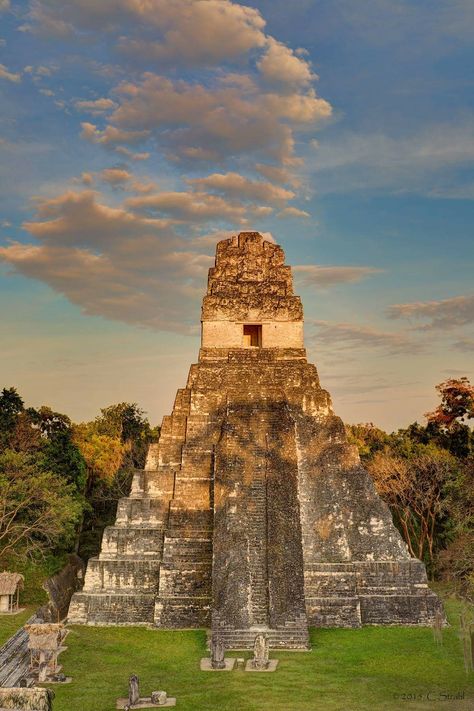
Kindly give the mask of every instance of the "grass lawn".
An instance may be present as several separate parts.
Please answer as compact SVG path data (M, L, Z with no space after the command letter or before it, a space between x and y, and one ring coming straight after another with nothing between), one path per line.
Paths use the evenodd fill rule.
M30 616L34 613L36 606L31 605L26 607L24 611L16 615L0 615L0 646L2 646L20 627L24 625Z
M455 599L445 601L451 626L443 631L443 645L435 644L431 628L369 627L357 630L314 629L311 635L313 650L308 653L274 652L280 663L276 673L263 674L240 672L200 672L199 659L205 655L205 631L163 631L140 628L72 627L66 642L68 649L60 657L64 672L74 678L72 684L54 687L56 694L53 711L113 711L117 696L127 696L128 675L139 674L142 694L148 696L153 689L163 689L177 698L177 709L184 711L347 711L369 710L374 711L425 710L453 711L474 709L474 673L466 675L457 623L461 606ZM455 695L464 691L464 700L442 699L442 693Z

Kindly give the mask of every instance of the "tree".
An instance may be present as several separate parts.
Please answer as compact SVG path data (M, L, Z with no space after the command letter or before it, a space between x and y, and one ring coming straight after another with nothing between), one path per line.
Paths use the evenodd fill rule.
M447 502L446 493L450 483L457 475L459 465L456 459L448 452L431 445L418 445L416 451L409 457L396 456L387 451L377 453L368 466L378 492L390 507L410 551L411 555L425 561L432 569L436 553L442 542L444 531L443 525L447 512Z
M459 379L449 379L437 385L436 388L441 397L441 404L432 412L426 413L426 417L428 421L449 429L457 422L462 422L466 419L470 419L474 418L474 388L466 376Z
M384 449L388 444L390 440L390 436L372 423L362 423L354 425L346 425L346 430L349 442L357 446L361 457L364 460L370 459L376 452Z
M24 404L22 399L14 388L3 389L0 395L0 450L7 448L9 444L9 440L20 414L24 409Z
M30 455L9 451L0 455L0 560L12 557L33 557L44 554L59 544L64 548L73 541L75 525L79 519L82 507L75 494L74 487L56 474L42 470Z
M124 402L101 409L101 415L94 420L99 433L119 438L122 443L128 443L129 447L126 465L132 468L143 468L149 444L157 437L156 431L152 430L148 421L144 416L144 411L135 403Z
M111 484L122 463L124 454L129 446L122 443L118 437L98 433L95 423L85 423L75 426L73 438L85 462L87 469L87 474L84 493L86 497L90 494L95 481L99 480Z

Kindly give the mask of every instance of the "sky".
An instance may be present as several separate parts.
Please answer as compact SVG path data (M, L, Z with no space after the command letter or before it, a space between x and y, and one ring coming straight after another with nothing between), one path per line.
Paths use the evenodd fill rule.
M474 3L470 0L262 0L241 4L227 0L0 0L0 387L16 387L28 405L46 404L78 421L93 419L102 407L122 401L137 402L155 425L171 410L177 388L185 386L189 365L198 359L200 306L217 241L240 231L258 230L281 244L294 271L295 289L303 301L308 358L318 366L322 386L330 391L336 412L348 423L371 422L390 431L418 420L437 405L436 384L450 377L473 376L474 334L473 238L474 208Z

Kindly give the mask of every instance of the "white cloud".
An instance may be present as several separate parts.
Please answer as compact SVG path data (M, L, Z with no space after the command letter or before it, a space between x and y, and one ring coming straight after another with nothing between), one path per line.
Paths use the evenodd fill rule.
M93 100L77 100L74 104L75 108L79 111L90 113L94 115L101 115L106 112L111 110L117 108L117 104L112 100L108 98L101 98Z
M138 59L144 60L148 67L152 61L162 64L164 60L181 63L200 64L216 64L239 57L252 49L261 47L266 43L263 31L265 23L258 10L225 0L155 0L146 5L140 17L162 31L164 36L159 40L148 41L141 39L122 37L119 41L118 46L119 50Z
M54 198L37 200L37 220L23 223L24 228L32 235L41 241L53 244L60 243L64 246L73 244L101 249L104 245L126 239L131 239L149 230L153 232L169 228L170 220L143 217L130 212L124 208L108 206L98 200L99 194L91 189L78 192L70 190Z
M190 185L200 187L217 191L231 197L235 197L253 202L262 201L274 204L282 204L295 197L294 192L268 182L250 179L235 172L229 172L225 174L216 173L200 178L188 179L187 181Z
M217 84L210 86L182 81L176 81L147 72L139 83L123 82L114 90L121 104L110 117L110 130L114 127L135 131L150 131L167 150L169 157L193 160L221 160L240 155L251 154L253 164L256 155L264 156L284 165L294 162L294 131L312 129L331 115L331 106L311 89L302 94L296 92L280 94L273 91L263 92L249 76L242 81L242 75L224 75Z
M221 64L224 60L235 59L250 50L264 46L266 39L264 33L265 22L256 9L226 0L126 0L103 0L96 2L89 0L69 0L65 3L54 0L36 0L31 6L29 17L23 29L61 37L71 37L85 32L98 35L105 33L116 41L119 50L147 63L168 61L197 64ZM154 40L134 36L150 29L154 30Z
M0 64L0 79L4 79L18 84L21 80L21 74L9 71L4 64Z
M416 328L429 329L450 329L469 324L474 322L474 295L463 295L459 296L437 301L416 302L403 304L398 304L390 306L387 311L389 318L395 319L404 318L425 321L426 323Z
M465 353L469 353L474 352L474 338L461 338L452 345L457 350Z
M278 217L283 218L288 218L286 217L295 218L308 218L312 216L306 211L300 209L293 206L288 206L282 210L278 213Z
M108 126L103 130L98 129L96 125L88 122L81 123L82 130L81 137L91 142L113 147L117 144L122 143L133 145L141 142L149 136L149 131L144 130L130 131L117 128L113 126Z
M268 179L275 183L288 184L295 188L300 187L300 182L293 172L286 167L283 167L274 165L257 163L255 166L256 171Z
M336 351L342 349L350 351L355 348L366 349L378 349L388 355L396 355L404 353L411 354L421 353L424 349L423 345L402 333L396 333L383 331L374 327L347 323L334 323L326 321L312 321L318 329L316 335L311 338L314 344Z
M336 139L328 140L323 137L317 142L313 142L314 150L306 159L306 166L312 181L319 193L343 192L365 190L393 190L397 192L414 192L435 197L472 198L472 183L463 176L455 176L458 169L471 164L474 159L474 121L460 123L427 125L423 127L423 131L406 136L389 136L382 133L359 134L347 132L338 134Z
M296 86L294 85L307 86L315 77L307 60L298 56L287 46L273 38L269 38L266 52L261 59L257 62L257 66L266 82L270 84Z
M128 158L133 161L142 161L146 160L150 158L150 152L135 152L131 150L124 146L117 146L114 150L118 153L120 153Z
M121 168L108 168L102 170L99 174L100 179L105 182L113 186L121 185L128 182L133 178L132 174L128 170Z
M135 214L124 208L113 208L104 204L98 193L86 190L82 192L69 191L53 199L39 200L37 204L37 219L24 224L24 228L38 241L35 245L15 242L0 248L0 260L22 275L42 281L80 307L84 313L154 328L188 332L198 319L199 298L203 292L207 270L213 259L191 240L184 240L175 234L166 220L152 219Z
M0 0L0 12L4 12L10 9L10 0Z
M160 215L166 215L178 221L193 222L207 222L214 219L225 220L238 224L245 223L249 214L255 214L255 210L252 206L247 207L237 201L229 201L220 196L202 192L190 192L166 191L157 193L131 197L126 200L127 207L137 210L149 209ZM269 209L264 206L258 206L256 210L261 213L262 207L264 216Z
M339 284L359 282L367 277L381 272L382 270L376 268L364 266L332 266L310 265L297 265L292 268L296 279L302 286L323 289Z

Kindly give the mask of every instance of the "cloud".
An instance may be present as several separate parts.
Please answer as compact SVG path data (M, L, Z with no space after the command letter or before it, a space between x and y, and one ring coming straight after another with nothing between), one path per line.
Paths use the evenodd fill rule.
M23 223L24 229L43 243L86 246L100 250L105 245L135 238L149 230L153 232L167 229L170 224L169 220L150 218L137 215L124 208L108 206L98 201L99 195L96 191L90 190L76 191L70 190L56 197L44 200L38 200L36 209L38 220Z
M74 103L75 108L79 111L90 113L94 115L101 115L106 112L116 108L117 104L113 100L106 98L100 98L93 100L79 100Z
M68 0L67 4L54 0L38 0L32 4L25 30L62 37L80 36L84 33L109 35L120 52L147 63L168 61L197 65L220 64L224 61L234 59L254 49L264 46L266 41L264 32L265 22L256 9L225 0L149 0L102 0L98 3L87 0ZM153 39L146 39L146 32L153 32Z
M99 174L100 179L105 182L113 186L120 185L127 182L131 180L132 174L128 170L120 168L108 168L102 170Z
M274 91L263 92L250 77L232 74L222 76L212 86L171 79L147 72L139 83L123 82L114 90L121 105L112 113L107 131L115 127L133 132L148 131L168 150L168 157L190 160L223 160L233 156L250 155L254 165L255 155L271 158L279 164L291 164L294 159L294 133L303 128L314 128L331 115L331 106L311 89L303 93L296 92L281 94ZM95 126L87 132L94 137L97 130Z
M142 161L146 160L150 158L150 152L136 152L132 151L126 147L122 146L115 147L115 152L120 153L128 158L133 161Z
M313 142L314 152L307 157L306 165L312 181L319 193L333 193L366 190L394 190L398 192L414 192L434 197L472 198L472 182L464 175L455 173L460 169L471 164L474 158L474 121L460 123L443 123L424 126L421 132L405 136L390 136L382 133L358 134L351 132L339 133L336 139L330 140L323 138L317 142Z
M0 0L0 13L3 12L8 11L6 10L10 9L10 0Z
M308 218L311 216L310 213L292 206L288 206L282 210L278 213L278 217L283 218L289 217L298 218Z
M34 81L39 80L45 77L50 77L57 71L58 67L56 66L50 66L40 65L36 66L28 65L23 68L24 73L32 75Z
M312 72L309 63L301 57L299 57L287 46L273 38L269 38L266 52L261 59L257 62L257 66L262 76L267 83L279 86L286 85L293 87L296 85L305 86L311 83L315 76Z
M207 222L214 219L231 221L238 224L246 222L249 213L265 215L272 210L262 205L256 208L248 207L234 201L228 201L222 197L203 192L187 192L169 191L143 195L135 197L131 197L126 200L126 206L135 210L145 209L151 210L160 215L166 215L178 221L192 222Z
M462 338L453 343L453 348L459 351L466 353L470 353L474 352L474 338Z
M0 79L4 79L18 84L21 80L21 73L10 72L4 64L0 64Z
M130 131L117 128L113 126L108 126L102 131L98 129L96 125L88 122L81 123L82 130L81 137L90 142L114 147L116 144L123 143L133 145L141 142L148 137L149 131L144 130Z
M339 4L339 11L343 19L351 24L354 29L367 40L375 44L399 42L401 36L413 40L412 50L426 50L427 45L435 42L438 50L449 51L451 48L446 38L454 37L467 40L474 37L474 7L471 0L433 0L428 4L415 4L409 0L367 0L356 9L352 0L343 0ZM418 32L420 27L424 28L423 33Z
M326 321L312 321L319 331L311 339L314 344L329 349L338 350L342 349L347 350L358 348L370 350L377 349L385 351L387 355L410 354L416 354L423 351L423 345L401 333L386 332L372 327L346 323L333 323Z
M55 0L33 0L24 30L77 39L90 45L94 40L112 44L120 53L143 61L148 70L138 80L135 73L127 72L131 79L111 88L110 95L93 100L79 99L74 102L75 109L100 117L111 111L104 125L86 122L82 124L82 137L86 140L126 154L130 145L138 145L151 137L169 160L189 163L214 162L224 163L233 158L247 158L254 170L257 157L260 173L264 174L263 161L269 161L267 176L274 175L276 182L298 185L291 173L278 175L276 171L300 165L295 153L296 133L303 131L314 131L331 116L331 105L316 94L312 84L316 79L302 49L293 50L265 33L265 21L258 10L229 0L105 0L99 3L88 0L71 0L67 4ZM186 81L175 78L180 64L185 64ZM144 150L129 158L141 160ZM202 65L210 69L203 77Z
M154 0L141 14L150 24L163 32L161 40L146 40L123 37L118 42L118 50L144 62L150 67L150 62L162 63L171 60L176 63L213 65L237 58L251 50L262 47L266 41L263 31L265 23L258 10L225 0Z
M42 281L80 307L84 313L158 329L188 332L198 319L199 298L203 292L207 270L213 259L191 240L185 240L175 234L167 221L147 218L133 213L124 208L113 208L104 204L97 192L87 190L82 192L69 191L54 199L38 200L37 205L37 219L23 224L26 231L38 241L34 244L15 242L0 248L0 259L18 273Z
M387 311L388 317L394 319L415 319L425 321L426 323L416 328L429 329L451 329L469 324L474 322L474 295L463 295L459 296L437 301L416 302L403 304L398 304L390 306Z
M345 283L356 283L371 275L381 273L383 270L371 267L361 266L331 266L309 265L297 265L292 268L296 279L303 287L312 287L322 289Z
M273 165L257 163L255 166L256 171L274 183L289 184L296 188L299 187L300 183L299 179L295 176L293 172L286 167L284 167Z
M295 197L294 192L268 182L253 180L234 172L229 172L225 174L215 173L202 178L188 179L187 181L190 185L210 189L224 194L230 197L235 197L253 202L262 201L274 204L281 204Z

